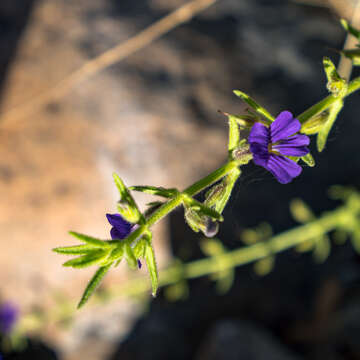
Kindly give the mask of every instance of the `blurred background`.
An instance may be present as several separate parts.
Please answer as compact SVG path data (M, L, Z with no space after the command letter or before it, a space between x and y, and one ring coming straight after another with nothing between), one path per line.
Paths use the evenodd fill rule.
M26 324L29 330L28 347L20 346L4 358L13 359L194 359L198 360L233 359L310 359L347 360L360 359L360 259L349 245L334 246L328 260L321 265L315 263L310 255L300 255L290 251L277 257L274 270L264 278L256 275L250 265L238 269L233 286L226 294L219 295L208 277L188 282L188 296L170 297L162 290L157 298L115 299L102 305L90 304L63 322L51 321L60 312L71 313L94 269L76 271L60 266L67 259L51 252L51 248L75 244L66 231L72 230L108 239L110 227L104 213L115 212L118 197L111 175L115 170L128 185L151 185L183 188L221 165L226 159L227 122L218 110L234 113L244 112L247 106L232 94L233 89L244 90L275 115L286 108L297 115L327 94L321 58L329 55L336 63L340 56L333 50L342 48L346 36L339 22L340 17L352 20L355 0L196 0L179 25L174 17L159 39L152 39L148 32L134 45L125 41L187 2L179 0L1 0L0 5L0 275L0 297L18 308L20 319L30 313L40 315ZM320 154L313 152L317 164L315 168L304 167L303 174L288 185L281 185L262 169L251 164L247 166L224 213L225 219L218 236L227 248L240 248L242 230L267 221L276 234L296 225L289 213L289 201L296 196L304 199L317 214L337 206L327 196L327 189L334 184L358 186L360 182L359 133L359 97L357 93L351 96L331 133L326 150ZM203 257L199 245L200 236L187 229L181 211L177 211L154 228L154 245L160 268L164 267L176 257L186 262ZM131 272L121 266L108 274L103 287L121 284ZM124 42L109 67L96 61L86 68L82 65ZM144 196L136 196L141 207L151 199Z

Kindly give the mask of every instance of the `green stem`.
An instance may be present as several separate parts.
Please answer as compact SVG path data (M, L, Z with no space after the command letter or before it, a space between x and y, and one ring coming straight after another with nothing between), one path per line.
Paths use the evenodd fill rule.
M244 247L208 258L198 260L188 264L172 266L160 272L159 277L159 286L164 286L172 284L182 279L190 279L208 275L240 266L260 260L269 256L270 248L272 253L276 254L297 246L302 243L320 237L337 228L342 226L345 221L358 215L360 209L356 209L356 213L354 214L355 209L348 206L342 206L332 212L324 215L320 218L309 223L287 231L273 237L264 243L260 243ZM149 290L151 286L148 279L144 277L131 280L111 291L111 297L128 296L138 295Z
M303 123L307 120L316 115L320 113L328 108L340 98L336 97L332 96L334 95L330 95L325 98L312 106L301 114L296 117L301 123ZM347 92L344 98L350 95L354 92L360 89L360 77L358 77L354 79L349 83Z
M153 213L147 220L147 224L141 226L130 235L127 240L130 244L134 241L153 225L172 211L178 206L182 204L184 195L189 196L193 196L211 185L221 179L238 166L238 161L229 161L224 165L211 173L205 177L184 190L183 193L178 193L175 197L168 201Z

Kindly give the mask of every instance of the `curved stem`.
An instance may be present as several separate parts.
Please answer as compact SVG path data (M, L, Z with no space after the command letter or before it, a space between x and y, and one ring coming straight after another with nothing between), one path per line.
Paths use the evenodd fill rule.
M338 100L339 98L332 95L330 95L325 98L312 106L308 109L296 117L300 122L301 123L303 123L310 118L320 113L328 108ZM344 98L350 95L354 92L360 89L360 77L358 77L354 79L349 83L347 92Z

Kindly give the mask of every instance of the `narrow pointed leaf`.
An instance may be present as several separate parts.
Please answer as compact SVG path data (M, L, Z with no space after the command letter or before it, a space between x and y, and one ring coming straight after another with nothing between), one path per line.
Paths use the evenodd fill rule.
M69 234L82 241L88 244L98 248L109 246L110 245L106 242L102 240L82 234L76 232L70 231Z
M178 190L173 188L167 189L162 187L148 186L133 186L128 188L130 189L130 190L147 193L148 194L160 196L167 198L169 198L173 197L178 194Z
M356 29L344 19L341 19L340 21L345 30L348 32L360 41L360 31L359 31Z
M313 167L315 166L315 161L313 157L310 152L308 154L302 157L301 156L301 160L307 164L308 166Z
M229 133L228 148L229 152L231 152L238 146L240 139L240 129L236 119L231 115L228 116L229 129Z
M142 258L145 256L145 251L147 243L147 241L143 238L139 240L135 246L134 245L133 252L134 254L137 259Z
M90 252L94 251L94 249L98 249L98 248L88 244L84 244L86 245L71 246L65 247L60 247L52 249L55 252L60 254L69 255L75 255L86 254Z
M154 251L150 242L148 242L148 243L145 250L145 259L150 276L151 281L152 285L152 295L155 296L158 288L158 273L156 261Z
M329 113L328 119L327 121L319 132L317 136L317 148L320 153L325 147L327 141L328 135L335 122L337 117L343 106L343 101L339 98L331 107Z
M82 268L90 266L100 262L102 260L108 255L108 252L96 250L83 256L72 259L64 263L63 266L68 267L78 268Z
M107 265L99 268L89 282L77 307L80 308L85 304L96 289L110 268L112 264Z
M143 216L139 210L137 205L135 201L127 188L119 176L114 172L113 176L115 184L117 187L119 192L120 198L118 205L118 211L125 219L131 223L138 223L139 221L144 222L145 220Z
M250 106L259 114L265 117L270 123L274 121L275 119L267 110L258 104L248 95L243 92L238 90L234 90L234 93Z

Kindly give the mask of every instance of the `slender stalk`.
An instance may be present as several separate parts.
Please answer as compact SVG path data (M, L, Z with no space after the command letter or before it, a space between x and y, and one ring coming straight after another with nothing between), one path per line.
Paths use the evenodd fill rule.
M176 195L175 197L168 201L153 213L147 220L146 224L141 226L130 235L127 239L128 242L131 243L137 239L142 234L148 229L172 211L178 206L182 204L184 195L189 196L193 196L210 186L216 182L221 179L239 165L236 161L229 161L224 165L203 178L187 188L183 192Z
M325 98L312 106L302 113L296 117L301 123L303 123L310 118L320 113L328 108L334 103L338 100L338 98L332 95L330 95ZM360 89L360 77L356 77L358 78L353 79L349 84L347 92L344 98L350 95L354 92Z

